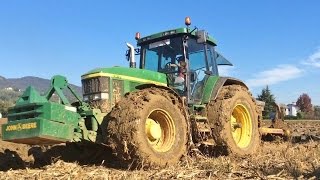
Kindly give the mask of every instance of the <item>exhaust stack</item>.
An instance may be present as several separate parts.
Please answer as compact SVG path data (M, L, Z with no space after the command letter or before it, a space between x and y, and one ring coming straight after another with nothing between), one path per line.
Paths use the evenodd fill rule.
M129 64L130 68L136 68L135 53L135 51L134 46L128 43L126 43L126 44L129 49L129 54L128 52L129 58L129 62L130 62Z

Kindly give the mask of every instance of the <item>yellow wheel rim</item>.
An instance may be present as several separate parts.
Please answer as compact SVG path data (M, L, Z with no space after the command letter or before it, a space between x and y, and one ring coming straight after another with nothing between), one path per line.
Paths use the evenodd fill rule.
M152 111L151 112L146 120L145 127L145 131L147 139L149 143L153 149L154 150L158 152L165 152L169 150L170 150L174 143L176 131L175 130L174 122L172 118L169 114L169 113L164 110L160 109L156 109Z
M252 122L250 114L248 110L245 106L241 104L237 104L233 109L230 122L232 135L233 138L238 147L242 148L246 148L250 144L252 137Z

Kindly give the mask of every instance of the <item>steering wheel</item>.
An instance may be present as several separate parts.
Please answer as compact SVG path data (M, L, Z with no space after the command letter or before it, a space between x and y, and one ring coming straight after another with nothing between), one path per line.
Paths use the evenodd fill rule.
M167 70L171 71L171 68L174 67L178 67L178 65L174 63L169 62L165 64L165 69L169 69Z
M166 63L164 67L164 71L166 72L167 78L169 83L173 83L175 79L176 75L175 77L175 71L172 70L173 67L178 67L178 65L174 63L169 62L167 63Z

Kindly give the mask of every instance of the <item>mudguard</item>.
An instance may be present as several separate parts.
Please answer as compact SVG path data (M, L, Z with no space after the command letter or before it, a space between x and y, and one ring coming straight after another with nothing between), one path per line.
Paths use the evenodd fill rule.
M212 87L210 87L211 91L210 96L203 96L202 103L205 104L209 103L210 101L216 99L222 87L228 85L232 85L234 84L242 86L246 88L247 89L249 89L244 82L238 79L229 77L218 77L216 81Z

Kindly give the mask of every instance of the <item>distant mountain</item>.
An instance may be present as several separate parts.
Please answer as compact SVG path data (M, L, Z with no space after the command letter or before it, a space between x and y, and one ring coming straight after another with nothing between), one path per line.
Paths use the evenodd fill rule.
M46 92L50 86L50 80L42 78L32 76L28 76L20 78L6 78L2 76L0 76L0 89L10 88L23 91L30 85L34 87L39 91L42 93ZM74 85L71 84L72 88L80 94L81 94L81 87Z

